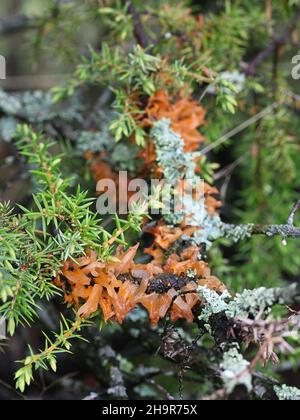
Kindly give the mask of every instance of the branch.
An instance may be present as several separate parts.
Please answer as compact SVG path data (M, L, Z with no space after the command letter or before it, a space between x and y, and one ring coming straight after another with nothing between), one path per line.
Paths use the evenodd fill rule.
M93 126L95 122L99 119L99 115L100 111L104 109L104 108L113 97L112 89L106 88L102 93L96 102L90 114L86 119L83 125L83 126L85 130L90 130Z
M23 15L16 15L18 16L13 16L7 17L0 19L0 35L9 35L17 33L22 31L36 28L38 25L38 19L34 17L30 17Z
M128 11L129 11L133 19L134 25L134 34L136 38L137 41L142 48L146 49L150 45L150 41L141 21L140 15L137 11L134 5L130 2L128 7Z
M25 15L17 15L15 16L10 16L0 19L0 35L9 35L28 30L33 29L37 29L43 23L44 19L43 17L39 17L33 16L29 17ZM56 0L50 10L49 18L55 19L59 16L60 12L60 8L65 5L74 3L74 0Z
M272 41L247 65L244 71L247 76L252 75L256 72L256 68L271 54L280 46L284 44L290 36L297 26L298 22L300 18L300 10L298 10L294 17L290 21L287 26L286 30L279 36Z
M284 239L285 238L300 238L300 229L294 225L294 219L297 211L300 207L300 198L294 205L290 213L286 224L241 224L239 225L222 223L221 229L225 237L236 240L237 241L253 235L265 235L269 237L280 236Z
M295 204L292 209L287 222L289 226L294 226L294 218L296 213L300 206L300 198Z
M222 231L224 232L224 236L230 239L240 240L253 235L265 235L269 237L280 236L284 238L300 238L300 229L292 225L288 224L241 224L239 225L222 223Z

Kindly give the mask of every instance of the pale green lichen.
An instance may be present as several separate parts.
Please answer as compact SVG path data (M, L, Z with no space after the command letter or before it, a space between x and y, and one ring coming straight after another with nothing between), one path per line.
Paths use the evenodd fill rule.
M11 94L0 90L0 108L6 115L22 116L32 122L41 122L50 120L57 116L58 112L54 110L51 93L47 92L47 93L38 90L30 92L27 91L23 93L15 93Z
M195 157L199 155L195 153L184 153L184 141L179 134L173 131L170 126L171 122L167 119L162 119L154 124L151 134L156 148L157 160L163 171L165 179L174 186L181 179L186 179L192 187L198 187L203 180L196 173ZM187 194L182 197L181 201L180 212L176 211L164 215L166 222L171 225L179 224L185 220L188 225L201 227L192 238L193 242L198 245L205 243L209 248L214 240L225 235L221 229L222 223L217 213L213 218L209 215L206 207L204 196L195 201L192 194Z
M100 112L98 118L98 131L82 131L79 136L76 140L76 146L81 155L82 154L87 151L90 151L94 153L105 151L112 152L115 144L115 140L111 132L110 127L111 121L115 118L116 112L108 112L106 113Z
M279 400L300 400L300 389L299 389L295 387L291 387L286 385L281 385L283 386L274 386L274 390Z
M220 366L221 370L221 377L226 388L228 394L232 393L234 389L237 385L244 385L250 393L252 389L252 379L250 370L248 369L250 364L239 352L237 346L232 348L223 354L223 361Z
M234 300L229 303L226 310L226 314L228 318L233 318L237 317L242 318L246 318L250 315L254 316L260 312L269 312L269 308L278 301L278 293L276 288L268 289L264 287L260 287L252 290L245 290L240 295L239 293L235 296Z
M112 144L113 144L113 140L111 134L106 133L102 131L82 131L78 137L76 146L80 154L90 151L94 153L105 150Z
M133 156L137 156L139 149L135 144L130 144L114 143L114 149L111 155L111 158L115 168L122 171L128 171L134 173L138 168L141 162L139 158L132 159Z
M181 200L183 210L181 216L182 220L179 222L181 222L185 219L186 224L193 226L203 226L207 213L205 206L204 197L197 201L193 199L192 194L189 194L182 197Z
M110 128L112 122L116 117L116 112L106 112L108 113L99 112L98 120L97 123L99 127L97 131L81 131L76 141L76 147L80 155L84 154L86 152L98 153L101 152L107 152L107 159L115 170L123 171L127 171L134 174L138 169L142 162L141 159L135 158L139 151L139 147L134 144L130 144L116 143Z
M270 308L276 303L284 303L285 298L279 296L281 289L276 288L270 289L263 287L251 290L245 290L240 295L239 293L229 302L226 301L231 297L226 289L221 295L205 286L199 286L198 291L205 300L206 304L202 311L202 312L198 319L208 322L211 316L218 313L225 312L227 318L247 318L250 316L256 316L259 312L267 314L270 312Z
M229 238L237 242L250 236L252 231L252 225L237 225L223 224L218 214L212 216L208 213L204 197L197 200L194 199L192 194L182 196L182 204L180 212L174 212L164 215L166 222L171 225L179 224L184 221L191 226L197 226L201 228L193 234L193 241L198 245L205 243L207 248L211 246L213 241L223 237ZM171 123L169 119L162 119L155 123L151 131L151 136L154 141L158 163L163 170L164 176L167 181L174 186L181 179L186 179L192 187L198 186L202 179L196 173L195 157L199 155L197 153L184 153L184 141L180 135L171 129Z
M4 117L0 119L0 135L3 140L7 142L10 142L13 138L14 134L15 134L18 123L17 119L16 119L12 117Z
M82 112L83 114L83 105L79 99L78 95L73 95L68 100L68 107L56 107L53 102L51 93L38 90L32 91L28 91L17 93L8 93L0 89L0 110L4 115L0 120L0 136L6 141L11 141L15 135L16 127L20 121L26 120L33 124L37 124L37 127L41 127L42 123L49 122L56 119L65 123L75 122L81 124L83 121ZM47 129L55 134L56 132L54 128L49 126ZM70 129L70 136L74 129Z
M212 218L206 211L205 214L201 221L196 219L199 223L195 226L200 226L203 228L198 230L194 233L192 238L196 245L199 245L205 242L207 249L210 248L213 242L214 241L224 236L222 229L222 223L220 218L218 214L215 214Z
M239 242L239 241L250 237L252 233L253 224L243 225L242 225L221 224L220 229L222 233L221 236L232 240L235 242Z
M183 178L191 180L195 178L195 166L194 159L197 154L191 153L184 153L184 141L180 135L171 129L171 121L164 118L155 123L151 131L151 137L153 138L156 150L157 158L158 163L163 170L164 176L169 183L174 184Z
M218 79L216 80L220 83L218 83L218 88L222 90L222 92L229 94L232 94L232 89L230 89L226 86L226 82L233 86L234 90L235 93L239 93L243 91L245 86L246 80L246 75L236 70L233 71L225 71L220 73ZM207 92L212 94L216 94L217 90L213 83L207 88ZM222 84L223 81L223 86Z
M22 109L22 104L18 95L14 94L13 95L5 92L1 89L0 90L0 108L5 114L14 115L18 114Z
M205 286L199 286L197 290L200 294L205 300L206 304L202 310L201 314L198 319L204 321L208 323L211 316L225 311L228 307L228 303L225 301L231 297L226 289L221 295Z

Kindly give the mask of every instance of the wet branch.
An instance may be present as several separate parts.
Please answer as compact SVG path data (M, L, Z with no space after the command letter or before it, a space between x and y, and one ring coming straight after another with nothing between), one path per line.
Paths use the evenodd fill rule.
M300 228L295 226L294 223L295 216L300 207L300 198L294 205L285 224L241 224L239 225L223 223L222 226L222 231L224 232L224 236L238 240L249 236L256 235L265 235L269 237L280 236L284 239L287 238L300 238Z
M280 236L283 238L300 238L300 229L292 225L288 224L243 224L239 225L231 224L227 224L223 223L222 228L226 237L230 237L234 236L234 232L239 229L246 232L245 236L260 235L265 235L269 237Z

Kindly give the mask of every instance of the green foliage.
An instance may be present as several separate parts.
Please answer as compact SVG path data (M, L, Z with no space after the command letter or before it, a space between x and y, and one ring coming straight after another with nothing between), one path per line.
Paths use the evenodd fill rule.
M164 83L159 74L163 73L174 80L174 84L172 88L176 90L182 89L186 83L190 84L194 82L198 83L209 82L214 79L203 75L203 67L199 59L191 64L185 63L184 59L175 61L171 63L166 59L159 56L155 56L144 50L140 46L136 46L132 52L123 51L120 47L110 48L107 44L103 43L101 53L91 50L91 59L84 59L82 64L78 66L74 76L66 87L60 87L53 90L53 101L59 101L66 95L72 95L76 89L84 83L99 83L102 85L107 81L118 80L120 86L113 88L115 99L113 106L117 114L117 118L111 123L110 127L116 141L120 141L123 137L128 138L134 134L136 142L140 147L144 145L145 132L139 123L139 119L141 112L135 98L136 96L145 95L150 96L157 90L164 87Z
M116 229L111 233L104 230L97 215L92 209L94 200L87 197L87 193L81 191L79 185L74 193L69 192L72 179L63 179L59 168L63 155L53 155L49 152L53 144L44 139L42 134L34 132L28 125L18 126L18 146L22 155L26 157L31 167L31 172L38 187L38 191L33 196L34 207L30 209L19 206L24 213L16 216L8 204L0 204L0 242L1 246L0 269L0 316L4 316L8 321L8 332L13 335L17 326L32 323L38 315L40 299L49 299L59 293L52 280L60 270L63 261L84 255L87 248L95 249L103 259L109 257L114 250L115 244L127 245L125 234L128 230L139 231L140 224L145 215L146 209L140 206L133 207L127 219L123 220L116 216ZM33 369L43 368L47 370L49 365L53 370L57 369L55 355L70 348L69 339L79 337L78 332L83 324L89 323L79 318L70 324L62 317L60 332L55 334L54 342L47 336L44 350L36 355L30 350L30 355L24 360L24 366L16 373L17 387L24 392L25 384L29 385L33 377Z
M53 278L60 269L63 261L83 255L86 248L91 248L99 252L99 256L108 257L113 247L107 247L107 241L115 236L115 231L111 234L103 229L99 218L92 208L94 200L87 197L87 193L81 191L79 185L74 193L69 192L72 180L62 178L59 167L61 163L62 156L54 155L50 153L51 144L44 139L42 135L32 131L29 126L23 125L18 128L18 146L23 156L27 158L32 167L31 172L38 187L38 191L33 196L34 207L29 209L19 206L24 213L15 216L8 204L2 204L0 210L1 223L0 232L1 248L0 271L1 275L0 294L3 303L0 307L0 314L5 316L9 321L9 329L12 335L17 325L31 322L37 314L38 305L37 300L44 297L48 299L58 292L52 282ZM140 208L135 208L126 220L117 219L116 231L121 232L122 240L118 237L115 241L126 245L124 234L128 229L138 230L140 222L144 216L144 210Z
M82 327L89 325L89 322L78 317L74 322L70 323L62 316L62 320L60 323L60 328L59 332L54 334L54 339L51 340L46 334L45 337L45 347L40 353L34 354L33 350L29 346L30 355L28 356L21 362L24 366L15 373L16 387L18 389L22 392L24 392L26 385L29 386L33 380L33 374L34 370L42 369L46 370L50 369L56 373L57 367L56 355L61 353L70 352L71 345L70 341L74 339L82 339L80 332Z

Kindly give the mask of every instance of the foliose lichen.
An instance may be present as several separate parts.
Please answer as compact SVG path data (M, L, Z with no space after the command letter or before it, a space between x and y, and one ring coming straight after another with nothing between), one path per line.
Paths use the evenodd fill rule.
M234 389L237 385L244 385L247 389L250 393L252 389L252 380L251 373L248 368L250 364L247 360L245 360L238 350L238 346L236 345L223 354L223 361L220 366L221 370L221 377L226 388L228 394L232 393Z
M205 214L201 221L196 219L198 223L197 226L201 226L203 228L196 231L193 235L193 241L198 245L205 243L208 250L211 247L213 242L214 241L224 236L222 229L222 223L219 215L215 214L212 218L206 211Z
M151 137L153 138L156 150L157 160L163 171L165 179L174 186L181 179L186 179L192 187L199 185L202 180L195 170L196 166L195 161L196 153L184 153L184 141L178 133L174 132L171 128L171 123L169 119L162 119L155 123L151 131ZM202 227L194 233L193 238L194 243L198 245L205 243L207 248L211 247L213 241L219 238L225 237L233 240L236 242L251 236L252 225L235 225L225 224L221 221L220 217L217 213L212 217L207 210L204 197L199 199L195 200L192 195L184 195L182 198L182 211L170 213L164 216L165 220L169 224L175 225L180 223L184 220L188 220L190 226Z
M211 330L208 323L211 316L218 313L225 312L228 319L233 318L247 318L250 316L255 316L260 312L268 314L270 310L270 307L276 303L282 303L279 297L278 288L268 289L264 287L251 290L244 290L242 294L238 293L233 300L228 301L231 297L226 289L221 295L205 286L199 286L197 290L205 300L206 304L201 313L198 319L207 322L207 329Z
M111 158L115 167L116 167L120 170L124 171L126 170L130 172L135 172L140 164L140 160L138 158L132 159L132 156L136 156L138 152L138 148L135 144L127 145L129 144L116 143L118 144L113 143L114 145L114 149L111 155Z
M235 242L239 242L239 241L250 237L252 232L252 227L254 226L250 224L242 225L237 225L225 224L221 223L220 227L220 231L222 232L220 236L225 237L234 241Z
M239 293L235 296L234 300L229 303L226 310L226 314L228 318L233 318L237 317L242 318L246 318L250 315L254 316L259 312L269 312L269 308L277 301L278 297L275 289L268 289L264 287L260 287L252 290L245 289L241 294Z
M90 151L94 153L105 151L111 152L115 144L115 140L113 136L109 127L113 118L115 117L115 113L109 112L105 114L100 111L98 121L98 131L82 131L76 141L76 146L81 155L85 152Z
M169 119L162 119L154 124L151 133L156 148L157 160L163 171L165 179L174 186L181 179L186 179L192 188L198 186L203 181L201 177L196 174L196 170L195 157L199 155L196 153L184 153L184 141L178 133L174 132L171 128ZM166 222L171 225L180 224L184 219L191 226L195 226L202 227L193 235L193 242L198 245L205 243L207 247L211 246L213 241L218 238L224 236L222 229L222 223L218 214L212 217L208 213L205 203L204 196L197 199L194 199L192 194L186 194L181 199L181 210L178 212L174 212L164 215Z
M0 119L0 135L3 140L7 142L10 142L15 134L18 123L17 119L16 119L12 117L4 117Z
M174 184L181 179L185 178L188 179L193 179L190 177L195 177L195 163L192 161L196 154L188 153L184 153L184 142L181 136L171 129L171 120L164 118L155 123L151 131L151 137L153 138L156 149L157 159L158 164L160 165L164 172L164 177L169 183Z
M300 389L299 389L295 387L291 387L284 384L285 385L279 386L274 386L274 390L279 400L300 400Z
M77 140L77 148L81 155L82 154L88 151L95 153L100 152L98 151L106 150L109 145L112 144L111 141L112 140L111 135L107 136L105 132L101 131L97 131L93 132L89 131L82 131L79 136Z
M199 286L197 290L204 299L205 299L206 303L199 318L199 319L208 323L211 316L225 311L228 307L228 303L225 301L231 297L228 291L226 290L220 295L215 291L210 289L206 286Z

